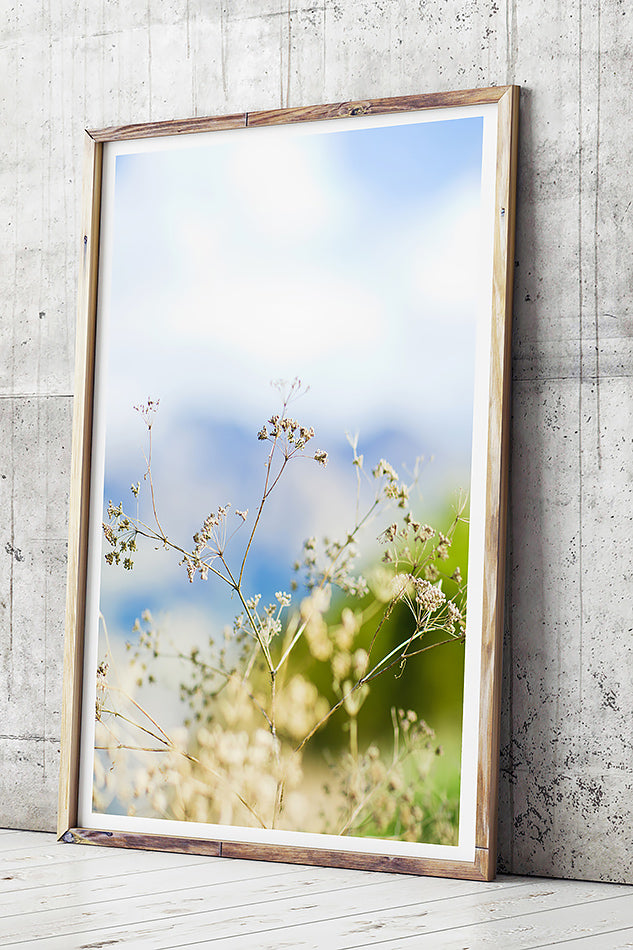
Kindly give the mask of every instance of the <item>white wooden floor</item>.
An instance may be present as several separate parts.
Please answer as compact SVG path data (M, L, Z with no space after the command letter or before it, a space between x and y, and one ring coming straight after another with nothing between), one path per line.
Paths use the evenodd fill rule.
M505 876L490 884L328 869L59 844L51 834L0 830L0 947L51 950L110 950L119 946L157 950L192 947L234 950L349 950L376 946L384 950L475 950L482 947L503 950L552 947L579 950L616 950L633 947L633 887Z

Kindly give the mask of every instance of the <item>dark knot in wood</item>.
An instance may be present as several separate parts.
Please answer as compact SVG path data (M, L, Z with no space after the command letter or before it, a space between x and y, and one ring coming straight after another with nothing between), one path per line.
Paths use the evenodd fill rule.
M371 102L360 102L344 103L339 110L339 115L356 116L365 114L369 112L371 107Z

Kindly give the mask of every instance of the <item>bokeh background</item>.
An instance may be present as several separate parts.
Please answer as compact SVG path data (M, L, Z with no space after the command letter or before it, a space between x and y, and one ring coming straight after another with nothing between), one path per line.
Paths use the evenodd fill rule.
M353 523L357 484L346 434L357 435L367 469L386 457L404 478L413 473L417 457L425 458L416 504L420 513L441 511L469 486L476 303L482 120L473 118L355 131L301 134L285 129L227 133L219 145L117 156L113 238L106 383L106 444L105 501L131 503L130 484L143 476L147 431L134 407L150 398L161 400L153 428L152 466L161 520L169 536L186 542L218 503L253 512L261 495L267 450L255 435L282 399L270 381L299 377L310 390L290 406L290 413L317 431L312 445L329 453L328 469L297 460L277 497L272 498L252 556L249 580L265 596L279 589L306 536L339 535ZM223 609L201 584L190 585L171 559L143 549L131 576L105 569L102 578L102 607L114 634L125 635L141 608L187 612L201 623L227 622Z
M152 427L152 471L160 522L168 536L187 549L206 515L230 502L229 526L242 524L233 511L249 509L250 517L227 548L227 560L239 563L262 491L269 446L257 440L257 432L283 400L273 381L301 378L304 391L290 404L289 413L317 431L310 448L329 452L326 469L307 459L294 459L267 505L245 572L245 591L272 601L276 590L291 590L292 566L308 536L344 539L357 517L357 482L349 436L356 437L368 474L385 457L406 482L420 472L410 500L416 517L445 531L469 488L472 426L483 119L466 117L336 131L319 126L214 133L194 148L167 139L164 149L117 155L114 195L110 195L108 307L102 308L108 343L103 355L106 443L104 499L137 511L129 485L141 480L140 517L149 522L152 516L144 475L148 433L136 406L152 398L161 402ZM134 622L148 609L165 642L174 641L181 650L217 639L238 611L228 589L211 579L190 584L176 554L140 541L133 572L102 565L100 605L116 655L125 642L137 643ZM365 743L389 729L392 705L414 708L434 728L445 753L434 770L434 781L448 794L458 797L463 683L463 644L432 650L397 679L390 672L378 680L358 722ZM359 570L371 577L382 555L376 537L395 516L384 514L360 534ZM174 725L182 717L174 681L142 699ZM460 526L448 567L467 571L468 531ZM392 646L411 625L405 607L395 612L383 636ZM304 650L303 668L318 685L323 673ZM370 483L361 490L360 513L370 504L374 489ZM316 741L322 745L338 743L333 727ZM339 615L345 601L339 597L332 606Z

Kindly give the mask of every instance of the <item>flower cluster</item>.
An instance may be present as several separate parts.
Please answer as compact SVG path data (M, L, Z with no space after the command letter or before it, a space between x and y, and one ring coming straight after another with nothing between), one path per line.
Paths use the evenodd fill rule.
M309 591L332 584L344 593L356 598L363 598L369 590L364 575L353 572L354 562L359 558L359 552L354 542L354 537L350 532L344 541L325 538L320 542L313 536L304 541L302 561L296 561L293 568L296 573L303 571L305 585ZM293 583L296 590L297 581Z
M257 433L257 438L261 441L269 441L276 447L280 442L283 446L283 453L286 460L305 449L307 445L315 436L315 429L311 426L306 426L285 413L290 398L299 394L302 388L300 379L295 379L291 385L288 393L284 399L283 411L272 415ZM312 458L324 467L327 465L328 453L322 450L316 450ZM282 382L278 387L283 391L284 386Z
M432 802L428 786L428 777L436 757L442 753L432 729L412 710L392 709L393 739L391 756L386 758L376 743L370 744L366 751L355 758L351 756L333 766L336 774L345 777L338 809L338 833L348 835L370 835L382 837L394 837L406 841L435 840L450 844L457 844L457 832L453 808L447 808L446 803Z
M132 570L134 565L132 555L137 549L137 528L130 518L124 514L122 502L115 506L110 500L107 507L107 514L110 524L103 523L102 527L105 540L111 546L112 550L107 551L104 556L106 561L109 565L120 564L127 570Z
M152 428L154 414L158 411L160 403L160 399L156 399L148 398L146 402L135 406L132 408L140 414L148 429Z
M291 445L295 446L299 449L303 449L306 445L315 435L315 431L313 427L306 427L302 425L296 420L290 417L277 414L273 414L267 422L258 433L258 439L262 440L274 441L283 437Z
M446 632L452 640L463 640L465 589L459 567L454 567L453 534L461 515L444 533L416 518L409 507L412 489L387 460L381 458L368 475L355 438L349 438L358 488L356 514L337 538L306 539L289 588L280 586L269 603L247 587L245 567L267 499L293 457L305 454L316 432L288 414L288 401L301 390L297 379L283 400L282 412L271 415L256 436L270 445L261 499L249 523L248 510L221 505L202 522L189 547L169 538L160 524L151 472L151 430L158 399L136 407L149 431L150 444L144 481L150 490L154 522L147 524L110 501L103 529L108 562L131 570L138 537L148 539L157 548L177 553L189 577L226 585L236 605L233 622L225 627L222 639L212 635L208 643L186 648L176 642L164 646L149 611L134 623L130 671L141 694L157 680L159 663L179 673L183 728L164 731L158 715L119 687L113 692L108 682L109 663L101 662L97 674L98 749L95 794L98 802L127 801L130 813L186 820L455 843L456 806L431 803L426 780L439 749L433 732L412 709L392 710L392 739L363 736L361 709L372 700L373 680L393 667L397 677L411 657L439 644L419 645L428 633ZM335 746L331 780L324 782L324 751L305 746L326 723L345 738L348 752ZM387 524L378 536L384 546L382 563L368 569L360 554L363 532L379 514ZM229 542L245 524L247 540L237 558ZM310 448L306 455L325 467L328 453ZM360 496L368 484L372 498L363 509ZM135 500L141 492L141 481L130 487ZM328 802L320 812L314 802ZM118 763L115 772L103 763Z
M206 580L214 560L223 555L227 542L227 534L226 527L228 511L231 506L230 501L225 504L218 506L217 512L206 517L201 527L193 536L194 548L189 552L185 552L180 562L181 565L185 565L189 581L192 582L198 572L201 579ZM236 510L235 514L242 520L238 528L245 522L248 512Z
M390 463L381 458L379 462L371 472L375 480L383 479L383 491L385 498L395 500L399 508L405 508L408 502L409 496L409 489L407 485L400 481L398 474Z
M104 705L107 692L107 680L109 665L104 659L97 665L96 680L97 685L95 707L95 717L98 722L101 718L101 716Z

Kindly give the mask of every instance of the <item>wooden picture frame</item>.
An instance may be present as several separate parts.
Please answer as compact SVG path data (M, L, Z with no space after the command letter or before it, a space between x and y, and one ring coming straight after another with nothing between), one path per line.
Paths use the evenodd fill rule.
M500 680L507 494L511 319L519 88L514 86L364 101L110 128L86 133L74 408L58 834L64 842L187 852L220 856L489 880L495 875ZM472 710L464 709L465 722L472 720L470 806L462 796L458 845L417 846L417 842L382 842L370 835L363 847L357 835L336 843L329 834L306 836L294 831L221 829L213 823L210 833L183 822L166 821L161 831L160 820L93 814L80 787L80 766L92 777L91 749L81 737L93 715L95 663L94 604L90 605L90 572L102 557L96 548L94 521L103 499L95 497L96 467L104 465L97 443L105 439L104 423L98 419L106 381L103 337L99 334L112 271L104 260L115 241L107 230L115 179L104 173L109 155L133 154L136 148L160 155L161 143L192 142L196 136L239 133L248 148L249 129L360 130L456 120L473 115L481 119L482 180L480 230L486 249L476 307L486 312L474 375L480 380L479 413L475 405L475 440L485 443L477 491L481 509L470 535L469 562L479 564L478 594L471 603L471 585L468 591L468 629L466 642L473 671ZM462 844L462 821L469 828L467 844ZM466 759L462 759L462 786L465 782ZM453 268L461 268L461 259L451 261Z

